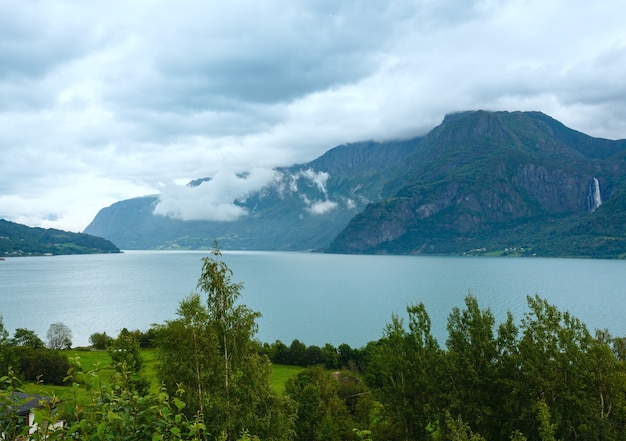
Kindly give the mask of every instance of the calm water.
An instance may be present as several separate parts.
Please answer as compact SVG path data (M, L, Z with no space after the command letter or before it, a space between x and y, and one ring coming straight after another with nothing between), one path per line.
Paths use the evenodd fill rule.
M365 256L267 252L224 252L223 259L234 272L233 280L245 283L241 301L264 316L259 321L259 339L268 343L279 339L288 344L296 337L308 345L339 344L345 342L356 348L381 337L383 329L393 313L403 314L409 303L424 302L433 323L433 332L441 344L445 343L447 317L454 306L462 306L465 295L470 291L478 298L481 307L490 307L500 322L509 309L518 322L526 310L526 295L539 294L563 311L567 310L587 324L590 329L607 328L615 335L626 335L626 261L519 258L476 258L408 256ZM18 327L32 329L44 340L49 324L61 321L72 328L74 345L85 345L93 332L103 332L115 336L123 328L146 330L153 324L174 318L179 301L194 290L201 270L201 258L207 252L170 252L133 251L117 255L100 255L12 258L0 262L0 313L9 332Z

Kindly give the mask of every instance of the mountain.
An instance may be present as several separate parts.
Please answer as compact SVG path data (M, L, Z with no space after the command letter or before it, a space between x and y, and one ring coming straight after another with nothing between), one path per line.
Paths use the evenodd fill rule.
M0 256L48 255L106 253L120 253L119 248L109 241L102 238L80 233L75 233L54 229L33 228L23 225L0 219Z
M185 221L153 214L160 197L150 196L123 201L101 210L84 232L104 237L127 249L181 248L198 249L211 247L215 238L223 249L283 250L321 250L338 253L449 254L500 254L558 256L625 257L626 248L626 140L615 141L591 137L571 129L541 112L501 112L472 111L447 115L442 123L423 137L398 141L353 143L336 147L310 163L275 169L274 180L261 190L233 202L248 214L232 222L204 221ZM190 186L209 185L210 177L191 181Z
M275 169L273 181L260 191L233 202L244 209L247 215L235 221L186 221L154 214L154 209L159 200L159 196L149 196L121 201L101 210L86 229L86 233L105 237L119 245L123 249L200 249L212 247L216 238L223 249L277 250L320 250L326 247L357 213L361 212L369 203L387 197L384 187L420 143L421 138L388 142L362 142L335 147L310 163ZM210 177L190 181L189 186L198 187L210 183Z
M614 141L594 138L568 128L559 122L539 112L496 112L476 111L449 115L421 141L419 148L408 158L404 170L386 184L384 191L392 196L371 204L354 218L329 246L328 252L416 254L426 253L461 254L509 253L526 255L559 256L620 257L626 256L626 140Z

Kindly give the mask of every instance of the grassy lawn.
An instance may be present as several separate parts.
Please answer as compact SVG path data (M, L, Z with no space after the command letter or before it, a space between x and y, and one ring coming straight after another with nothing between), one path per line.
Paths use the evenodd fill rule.
M67 354L69 359L77 361L83 372L96 371L103 382L109 382L112 374L111 359L107 351L99 350L68 350ZM55 396L67 402L74 403L74 393L76 393L76 399L79 405L88 405L92 398L84 387L73 388L69 386L60 386L32 383L25 383L20 386L25 392L30 393L49 396ZM286 365L272 365L272 388L278 394L282 394L285 389L286 382L303 369L302 367ZM158 392L159 386L156 371L156 351L152 349L142 349L141 354L143 361L142 375L150 381L152 394Z
M71 364L77 363L83 372L96 371L103 382L108 382L113 372L111 365L111 359L107 351L69 350L65 352ZM46 384L28 382L21 385L21 389L28 393L50 396L54 396L66 402L74 402L74 397L80 405L86 405L90 402L92 398L87 390L82 386L75 388L69 385L65 386L50 385Z
M280 365L272 364L272 387L274 392L280 395L284 392L287 381L291 378L295 376L304 369L303 367L290 365Z

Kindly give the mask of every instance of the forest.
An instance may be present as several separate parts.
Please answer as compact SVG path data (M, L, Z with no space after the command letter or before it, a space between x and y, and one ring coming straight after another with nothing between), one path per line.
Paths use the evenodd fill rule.
M114 372L104 378L97 369L83 369L79 361L67 359L61 324L54 328L57 345L50 349L31 331L18 329L12 339L0 325L0 368L5 375L0 378L0 431L5 439L92 440L274 440L279 441L394 440L626 440L626 337L612 337L607 330L589 331L583 322L536 295L527 297L528 311L518 320L509 313L505 321L497 323L490 309L482 307L471 293L448 316L446 341L441 343L431 335L431 320L423 304L407 305L406 316L392 315L380 338L359 349L345 345L307 346L296 339L288 346L282 342L262 343L255 339L259 314L238 301L243 285L232 280L233 275L217 250L204 259L196 291L179 302L175 319L154 326L147 333L123 331L115 338L96 333L91 336L94 348L107 349ZM24 381L58 382L71 389L73 398L42 397L34 412L36 424L29 426L20 411L20 384ZM272 387L272 365L301 365L287 381L281 394ZM153 346L156 359L156 391L147 378L141 348Z

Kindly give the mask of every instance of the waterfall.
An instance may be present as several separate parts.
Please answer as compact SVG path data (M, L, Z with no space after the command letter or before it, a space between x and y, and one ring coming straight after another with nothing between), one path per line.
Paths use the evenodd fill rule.
M600 190L599 181L594 176L594 202L595 208L597 208L602 204L602 200Z
M601 196L599 183L598 179L594 177L593 180L593 185L589 188L588 202L590 211L594 211L602 204L602 200Z

